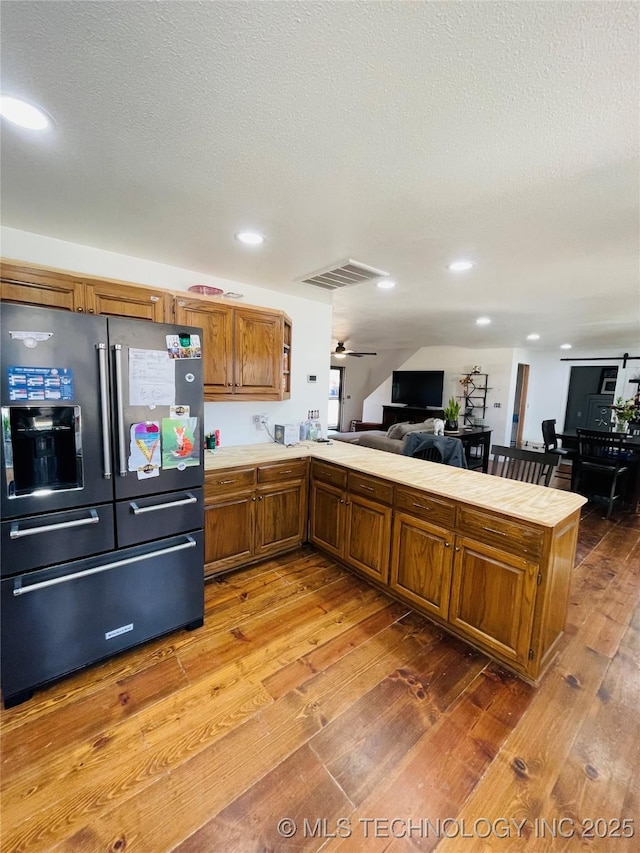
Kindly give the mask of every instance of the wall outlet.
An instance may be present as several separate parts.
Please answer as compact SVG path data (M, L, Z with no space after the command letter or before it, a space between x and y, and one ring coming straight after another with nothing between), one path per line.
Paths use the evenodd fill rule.
M267 418L266 415L255 415L252 417L252 421L255 426L257 430L261 430L265 429L265 426L267 422Z
M493 404L495 408L501 408L501 403L499 402L494 402L494 404Z

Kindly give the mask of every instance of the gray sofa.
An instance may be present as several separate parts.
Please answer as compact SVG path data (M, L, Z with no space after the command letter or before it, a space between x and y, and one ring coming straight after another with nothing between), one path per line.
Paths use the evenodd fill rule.
M434 433L434 425L435 419L429 418L419 423L398 423L391 426L387 431L377 430L343 433L335 433L329 436L336 440L345 441L365 447L382 450L399 454L403 452L406 437L409 433L416 432Z

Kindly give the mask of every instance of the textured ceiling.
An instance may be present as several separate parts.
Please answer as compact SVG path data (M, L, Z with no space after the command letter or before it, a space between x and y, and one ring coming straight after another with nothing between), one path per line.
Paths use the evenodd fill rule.
M382 349L446 343L469 346L524 346L527 332L541 333L540 347L640 345L639 4L627 2L339 2L2 2L1 7L1 90L36 101L54 117L54 128L42 137L2 125L2 223L7 226L314 298L329 298L295 279L349 257L389 271L399 286L390 292L365 283L334 294L334 337L353 349ZM259 250L242 249L232 235L247 225L263 230L269 241ZM476 260L475 270L454 276L444 266L460 255ZM480 329L473 321L481 313L492 317L492 325Z

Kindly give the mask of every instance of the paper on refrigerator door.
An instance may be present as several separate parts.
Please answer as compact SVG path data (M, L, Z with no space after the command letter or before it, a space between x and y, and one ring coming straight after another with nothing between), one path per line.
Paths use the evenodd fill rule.
M171 406L175 404L176 396L175 373L175 362L171 359L166 351L148 350L129 348L129 406Z
M161 462L160 431L160 423L156 421L148 421L150 422L132 424L130 428L130 453L128 461L128 470L137 473L138 480L159 476L159 470Z

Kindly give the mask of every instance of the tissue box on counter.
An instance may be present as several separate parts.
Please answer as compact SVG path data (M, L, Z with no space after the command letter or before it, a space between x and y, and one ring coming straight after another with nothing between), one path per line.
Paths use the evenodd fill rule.
M293 445L299 443L300 429L300 424L275 424L274 429L274 437L276 442L286 445Z

